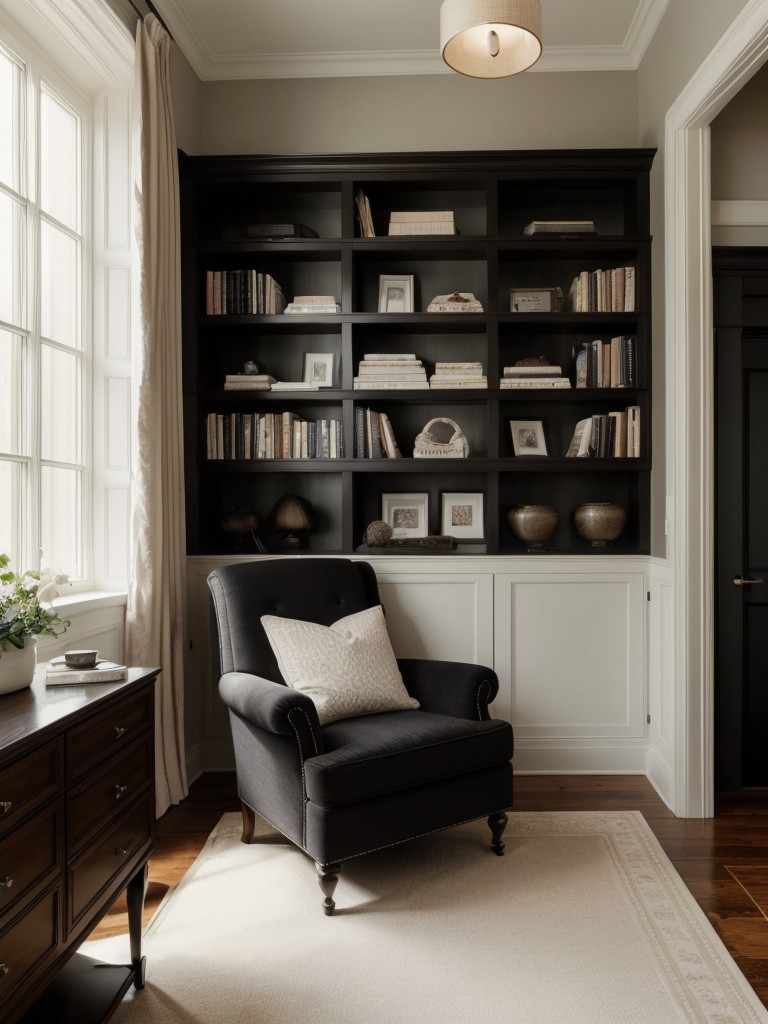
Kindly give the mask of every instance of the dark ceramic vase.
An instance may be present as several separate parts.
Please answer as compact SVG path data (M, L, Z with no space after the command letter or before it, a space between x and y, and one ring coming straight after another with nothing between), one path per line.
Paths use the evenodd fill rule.
M548 505L531 504L516 506L509 510L507 517L510 526L515 535L533 549L542 547L554 534L559 522L559 516L555 509Z
M579 505L574 512L574 522L577 531L582 538L590 542L593 547L602 547L615 540L622 534L626 521L626 509L621 505L605 502L590 502Z

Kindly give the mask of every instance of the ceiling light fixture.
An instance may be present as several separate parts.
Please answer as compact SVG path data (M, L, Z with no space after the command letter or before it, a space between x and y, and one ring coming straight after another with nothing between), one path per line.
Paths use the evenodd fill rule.
M527 70L538 60L542 52L541 33L541 0L443 0L440 16L440 41L443 60L455 71L471 77L489 79L508 77Z

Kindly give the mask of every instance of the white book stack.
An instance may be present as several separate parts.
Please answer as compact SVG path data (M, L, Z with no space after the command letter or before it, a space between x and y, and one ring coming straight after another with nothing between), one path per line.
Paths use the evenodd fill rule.
M289 315L306 315L335 314L341 310L333 295L305 295L303 296L294 296L294 300L285 307L284 314Z
M390 216L388 232L389 236L430 235L452 235L456 234L453 211L393 211Z
M500 389L526 388L530 389L559 388L571 388L570 379L562 374L561 367L557 366L542 365L522 366L516 365L505 367L500 382Z
M358 367L358 374L353 381L353 388L360 390L383 389L389 390L402 389L425 389L429 387L426 371L421 361L413 354L372 354L365 354Z
M487 388L487 377L483 374L482 363L478 361L468 362L435 362L435 373L430 377L430 389L458 389Z

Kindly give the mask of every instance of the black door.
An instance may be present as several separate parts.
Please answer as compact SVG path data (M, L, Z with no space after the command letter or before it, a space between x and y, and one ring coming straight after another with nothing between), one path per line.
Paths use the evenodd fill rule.
M716 560L717 582L716 623L716 777L719 791L768 786L768 249L714 250L715 298L716 422Z

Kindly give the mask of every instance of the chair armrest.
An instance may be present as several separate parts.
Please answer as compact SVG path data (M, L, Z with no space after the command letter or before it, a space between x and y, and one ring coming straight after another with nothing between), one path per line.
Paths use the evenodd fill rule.
M431 713L476 720L485 720L490 718L488 707L498 693L498 681L496 673L488 667L466 663L419 659L398 659L398 663L406 688L411 696L418 700L423 710Z
M305 756L313 756L324 751L322 734L315 706L309 697L285 685L249 673L231 672L220 677L219 691L223 701L234 712L255 726L269 733L297 739Z

